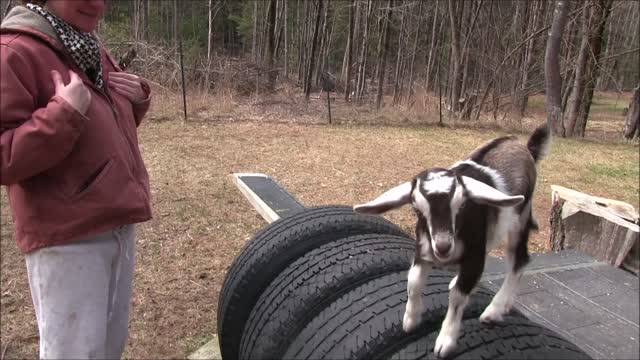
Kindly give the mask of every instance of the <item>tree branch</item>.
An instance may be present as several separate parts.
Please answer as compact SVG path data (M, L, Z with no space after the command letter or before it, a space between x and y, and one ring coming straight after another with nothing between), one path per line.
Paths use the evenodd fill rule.
M637 48L612 55L603 58L600 60L605 60L622 56L636 52L640 51L640 47Z

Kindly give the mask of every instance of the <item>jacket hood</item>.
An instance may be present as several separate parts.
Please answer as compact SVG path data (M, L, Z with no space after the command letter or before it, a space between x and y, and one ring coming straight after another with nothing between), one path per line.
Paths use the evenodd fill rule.
M62 45L55 31L49 22L40 15L21 5L15 6L9 11L0 25L0 30L2 33L9 32L25 32L34 35L39 36L56 47L60 48Z

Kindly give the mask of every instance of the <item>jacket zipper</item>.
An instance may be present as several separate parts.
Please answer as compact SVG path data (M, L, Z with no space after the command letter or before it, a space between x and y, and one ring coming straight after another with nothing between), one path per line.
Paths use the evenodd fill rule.
M132 173L135 177L136 161L135 156L132 149L133 145L129 140L121 126L119 119L119 115L117 110L108 95L104 94L107 98L110 106L114 114L114 119L120 135L128 150L130 156L131 162L131 167Z
M113 102L108 94L103 90L91 83L88 84L104 97L109 105L112 111L114 116L114 120L118 129L117 131L126 147L130 156L132 176L135 174L136 162L135 157L133 153L132 146L133 146L127 138L124 131L121 127L119 120L119 115L117 110Z

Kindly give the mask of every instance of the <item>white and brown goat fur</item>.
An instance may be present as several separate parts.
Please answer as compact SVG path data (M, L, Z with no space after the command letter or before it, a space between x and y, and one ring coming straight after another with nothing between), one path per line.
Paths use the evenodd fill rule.
M420 173L410 181L393 188L368 203L354 206L354 210L362 213L379 214L411 203L417 216L416 235L416 254L408 275L408 300L403 320L403 329L409 333L419 324L422 307L421 295L430 269L435 266L449 267L453 265L459 269L456 277L451 281L448 310L434 347L436 355L445 356L453 350L458 339L462 315L470 294L480 279L484 270L487 253L506 238L507 276L500 289L480 317L481 322L500 322L514 304L516 291L525 265L529 262L527 247L530 230L537 230L537 224L532 213L532 199L537 177L536 162L542 159L546 153L551 137L547 126L536 128L525 147L515 136L500 137L485 143L470 154L467 159L458 162L449 168L430 168Z

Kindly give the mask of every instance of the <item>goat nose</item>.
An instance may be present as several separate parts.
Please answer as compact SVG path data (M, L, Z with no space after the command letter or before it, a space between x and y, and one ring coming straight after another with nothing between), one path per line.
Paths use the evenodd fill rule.
M447 255L449 252L451 248L451 244L450 242L446 242L442 241L444 242L436 242L435 247L436 247L436 251L441 255Z

